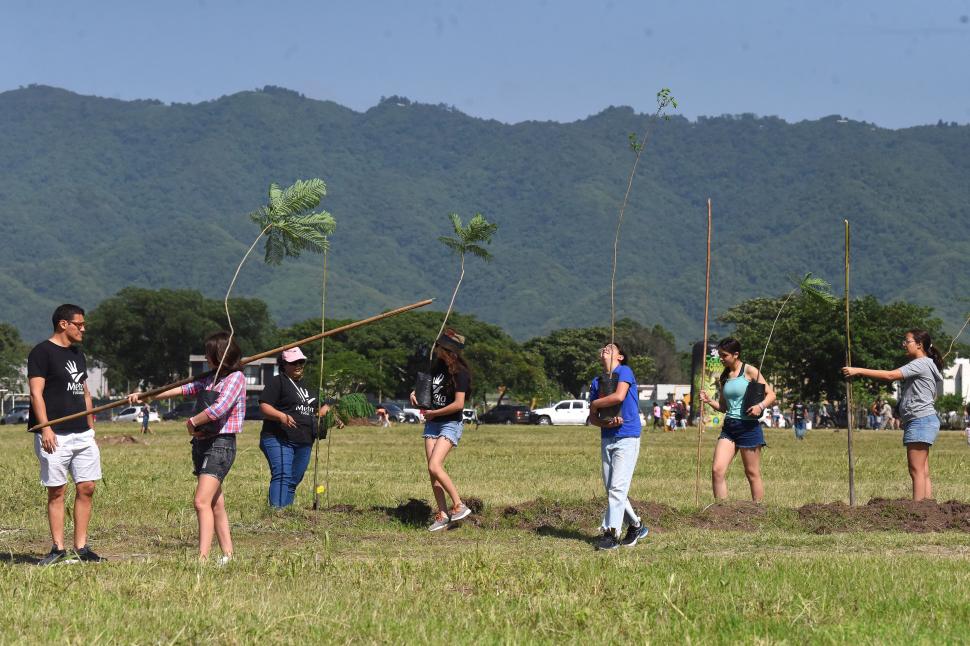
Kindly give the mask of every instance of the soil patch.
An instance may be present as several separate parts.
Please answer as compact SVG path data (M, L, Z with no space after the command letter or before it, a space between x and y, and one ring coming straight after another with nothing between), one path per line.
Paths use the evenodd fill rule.
M714 529L748 531L758 531L762 526L766 510L763 506L749 501L738 501L734 502L721 502L712 504L689 517L689 524L696 527L707 529Z
M822 534L836 532L865 531L899 531L920 533L950 530L970 532L970 504L957 501L938 503L933 500L914 501L905 499L893 499L873 498L865 506L850 507L842 502L809 504L797 509L800 522L807 531Z
M103 444L117 445L120 444L148 444L128 434L124 434L122 435L116 435L101 437L97 438L97 444Z

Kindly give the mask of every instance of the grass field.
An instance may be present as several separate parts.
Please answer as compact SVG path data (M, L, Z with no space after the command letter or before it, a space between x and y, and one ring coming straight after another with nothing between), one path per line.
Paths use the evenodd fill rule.
M769 431L763 466L767 494L763 507L750 506L740 463L733 466L728 482L733 504L701 512L694 504L696 433L645 433L631 497L641 503L652 534L634 548L599 554L591 546L604 498L599 477L598 433L586 427L484 427L469 431L447 465L463 496L481 500L480 513L458 528L432 535L425 530L420 501L430 501L419 426L338 430L332 439L329 502L335 510L311 512L309 471L294 509L273 513L264 502L269 473L258 447L258 426L248 423L226 489L237 559L227 568L197 564L189 446L181 424L156 424L157 434L140 444L109 443L123 433L136 434L136 425L104 424L99 430L105 479L98 488L90 543L109 563L38 568L27 562L50 548L31 438L18 427L1 430L0 564L0 643L89 643L576 642L593 643L766 642L952 643L970 641L970 507L870 506L857 514L835 504L812 510L803 505L847 500L845 433L818 429L798 443L787 430ZM910 492L899 432L856 433L857 493L861 506L873 498L906 498ZM936 499L970 501L970 450L961 434L944 432L930 456ZM951 529L923 533L875 527L920 526L923 513L951 518ZM705 434L702 457L702 506L710 502L708 478L714 433Z

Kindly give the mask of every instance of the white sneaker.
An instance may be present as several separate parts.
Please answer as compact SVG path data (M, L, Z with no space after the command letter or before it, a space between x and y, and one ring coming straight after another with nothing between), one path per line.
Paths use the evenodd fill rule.
M432 532L438 531L444 529L449 526L451 522L451 518L446 514L442 512L439 512L434 521L427 529Z
M451 514L451 521L453 522L461 520L467 517L472 513L469 507L463 503Z
M215 564L219 567L224 567L231 563L233 557L229 555L222 555Z

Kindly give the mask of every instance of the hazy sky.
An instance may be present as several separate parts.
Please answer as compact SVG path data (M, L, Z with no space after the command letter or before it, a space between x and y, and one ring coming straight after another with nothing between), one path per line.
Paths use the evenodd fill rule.
M569 121L586 117L610 105L628 105L650 112L657 89L670 86L686 117L751 112L797 120L837 114L894 128L943 120L970 123L970 0L791 1L555 1L551 0L254 2L245 0L83 1L0 0L0 92L32 83L55 85L81 93L120 98L157 98L164 101L197 102L272 83L364 111L385 95L399 94L421 102L450 104L469 114L511 122L531 119Z

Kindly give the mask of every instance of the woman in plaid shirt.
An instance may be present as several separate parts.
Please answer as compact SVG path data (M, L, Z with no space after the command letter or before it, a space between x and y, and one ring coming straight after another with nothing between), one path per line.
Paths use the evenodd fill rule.
M194 499L199 528L199 560L207 560L214 533L217 538L223 555L219 563L224 564L231 560L233 552L229 521L226 511L222 483L234 462L236 451L236 435L242 431L245 414L245 378L239 364L242 354L239 347L226 331L209 336L205 342L205 355L211 369L217 368L221 357L225 354L222 368L218 376L211 375L182 386L171 389L155 397L159 399L182 396L197 396L197 413L186 420L187 431L192 437L192 455L197 484ZM142 394L136 393L129 396L131 403L140 403Z

